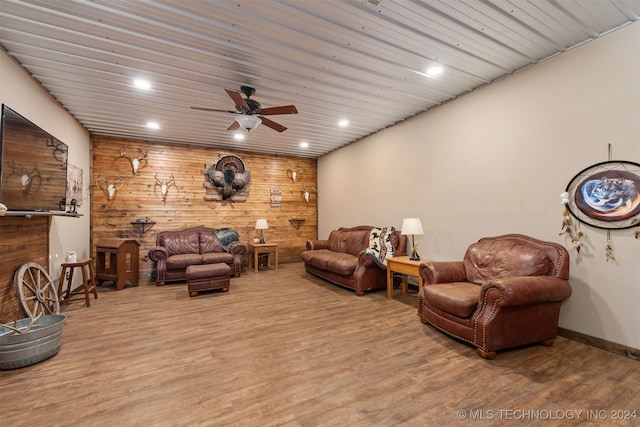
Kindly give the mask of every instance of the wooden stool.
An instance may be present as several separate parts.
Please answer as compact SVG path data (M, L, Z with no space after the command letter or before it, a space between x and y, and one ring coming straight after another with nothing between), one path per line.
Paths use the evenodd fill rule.
M58 297L61 304L65 302L84 299L87 307L90 307L90 292L93 292L96 300L98 297L94 272L91 258L82 259L72 263L65 263L61 264L62 269L58 287ZM74 271L77 266L81 269L82 277L82 286L83 290L79 291L72 291L72 284ZM66 290L63 291L64 282L67 270L69 271L67 282ZM73 295L81 294L83 293L85 297L69 298Z

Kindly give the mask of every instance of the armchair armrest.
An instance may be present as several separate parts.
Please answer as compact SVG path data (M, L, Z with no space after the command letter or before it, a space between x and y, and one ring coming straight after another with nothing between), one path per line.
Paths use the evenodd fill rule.
M466 281L466 274L463 262L459 261L444 262L438 261L423 262L419 267L419 272L424 282L425 286L430 284L460 282Z
M492 280L482 286L481 291L481 300L495 302L496 305L504 307L511 306L518 306L551 302L561 302L568 298L572 292L571 288L567 280L548 276L527 276L523 277L514 277Z
M247 247L245 243L238 241L234 241L229 247L228 253L235 255L242 255L246 253L247 251Z
M169 254L168 250L164 247L160 246L155 246L150 249L148 253L149 258L154 261L166 260L168 258Z
M328 240L310 240L306 242L306 246L307 250L312 250L327 249L328 247Z

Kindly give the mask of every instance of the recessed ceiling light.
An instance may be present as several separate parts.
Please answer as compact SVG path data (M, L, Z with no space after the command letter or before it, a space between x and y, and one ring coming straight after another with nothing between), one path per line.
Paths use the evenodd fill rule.
M349 121L345 119L343 119L338 122L338 126L345 127L349 125Z
M151 84L149 81L141 79L138 79L134 80L134 85L138 88L146 90L150 90L151 88Z
M148 122L147 125L148 128L153 129L159 129L160 127L158 123L156 122Z
M444 69L440 66L432 66L427 69L426 74L430 76L434 76L438 75L442 73Z
M307 148L309 145L309 143L307 142L300 142L299 147L303 148Z
M237 132L235 133L234 134L234 139L240 141L245 139L245 134L241 132Z

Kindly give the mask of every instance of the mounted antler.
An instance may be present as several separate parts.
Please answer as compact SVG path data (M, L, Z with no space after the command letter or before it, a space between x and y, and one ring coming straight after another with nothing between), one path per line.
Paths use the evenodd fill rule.
M146 166L147 160L148 151L145 147L144 151L138 147L137 152L141 153L141 157L134 157L126 152L126 144L120 151L119 157L123 157L129 160L131 164L134 175L138 175L139 170Z
M123 186L123 182L119 175L112 181L108 180L99 176L96 180L96 187L107 193L108 200L112 200L115 195L116 191L117 191Z
M9 176L14 175L18 175L20 178L21 187L24 193L28 193L29 192L35 178L41 179L40 173L35 162L33 170L28 171L21 167L16 167L15 161L7 164L13 170Z
M308 189L307 190L303 184L302 187L302 196L308 206L310 198L310 194L317 194L317 190L315 187L311 187Z
M177 188L177 186L175 183L175 178L173 174L171 174L169 179L163 180L158 179L157 176L157 172L155 176L156 183L153 188L160 186L160 191L162 196L162 200L165 202L169 187L173 186Z
M290 179L292 179L292 182L295 183L298 176L299 175L301 174L303 170L299 167L295 169L290 167L287 171L287 174Z

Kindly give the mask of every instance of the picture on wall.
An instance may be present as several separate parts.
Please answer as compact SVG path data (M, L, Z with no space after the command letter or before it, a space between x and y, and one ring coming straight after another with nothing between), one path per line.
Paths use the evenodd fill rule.
M566 190L569 197L568 209L575 218L584 223L598 228L613 229L631 228L638 225L638 221L632 218L640 213L640 164L624 161L607 161L590 166L579 173L571 180Z
M67 167L67 179L66 200L68 205L72 199L76 199L76 206L82 206L83 171L82 169L69 163Z

